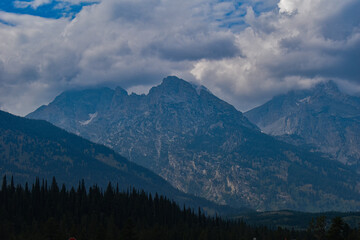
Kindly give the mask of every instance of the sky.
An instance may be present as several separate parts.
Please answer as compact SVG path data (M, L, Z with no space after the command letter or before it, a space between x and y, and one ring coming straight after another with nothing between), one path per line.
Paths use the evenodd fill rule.
M174 75L189 81L206 86L211 92L235 106L239 111L246 111L265 102L274 96L295 89L308 88L321 81L335 80L343 91L353 94L360 94L360 0L251 0L238 1L218 0L55 0L2 0L0 4L0 109L23 116L48 103L64 90L107 86L112 87L121 86L130 92L145 93L153 86L159 84L165 76Z

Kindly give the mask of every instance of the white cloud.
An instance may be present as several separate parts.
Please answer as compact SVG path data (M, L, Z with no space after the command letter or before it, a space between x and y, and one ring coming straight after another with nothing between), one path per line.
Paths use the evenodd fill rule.
M174 75L204 84L213 92L226 99L242 110L260 103L276 94L295 88L302 88L327 78L334 78L341 82L349 82L356 85L360 78L360 71L356 63L360 49L360 20L357 13L360 6L357 0L317 0L245 1L185 0L181 1L169 0L103 0L98 4L87 6L72 20L67 18L51 19L0 12L0 107L14 113L25 115L41 104L47 103L61 91L71 88L99 85L120 86L136 91L147 89L167 75ZM74 3L85 2L81 0L63 0Z
M37 106L48 102L61 91L69 88L104 84L111 85L119 85L127 88L158 83L164 77L171 74L177 74L187 79L193 78L189 72L195 60L205 58L219 59L223 57L233 56L237 49L234 45L234 37L227 30L215 31L216 26L208 23L212 6L208 1L167 1L153 0L141 1L125 0L121 1L113 0L105 0L98 4L85 7L73 20L65 18L55 20L26 15L20 15L0 12L0 20L11 24L0 27L0 57L2 63L1 98L0 96L1 108L19 114L25 114L33 110ZM38 94L32 96L31 100L18 102L27 98L35 88ZM45 91L41 96L39 88ZM222 50L224 44L229 45ZM152 45L157 48L151 49Z
M279 6L280 13L286 13L290 14L296 11L297 10L297 6L298 6L303 2L300 0L280 0L279 4L278 2L278 8Z
M359 36L360 32L360 20L358 14L351 12L351 8L359 10L360 5L357 1L315 0L280 0L279 5L279 13L275 10L256 15L252 8L248 8L245 20L249 25L243 32L235 33L237 40L237 44L244 56L229 59L213 60L206 59L196 63L192 72L198 80L204 82L214 92L220 94L244 111L259 104L277 94L296 88L308 87L321 80L334 79L344 85L346 80L359 84L360 78L360 72L356 66L360 60L358 53L360 46ZM348 31L339 31L331 36L331 32L334 28L343 29L348 29ZM329 24L336 21L337 25Z

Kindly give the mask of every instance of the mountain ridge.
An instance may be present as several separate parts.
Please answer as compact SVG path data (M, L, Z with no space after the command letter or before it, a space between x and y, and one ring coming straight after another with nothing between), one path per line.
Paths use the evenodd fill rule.
M46 107L29 114L28 117L48 120L56 125L87 138L111 147L131 160L154 171L180 190L201 196L221 204L228 204L233 207L245 205L260 210L276 210L285 208L314 211L334 209L340 206L355 209L359 208L359 190L355 187L359 180L357 174L345 166L334 162L330 163L319 155L301 150L264 134L241 113L232 106L205 90L197 91L190 83L175 77L164 78L163 83L151 89L147 95L125 94L124 90L117 93L113 90L112 98L108 102L92 104L85 100L90 97L80 90L70 103L51 103ZM87 125L79 124L91 120ZM342 176L339 171L346 173Z

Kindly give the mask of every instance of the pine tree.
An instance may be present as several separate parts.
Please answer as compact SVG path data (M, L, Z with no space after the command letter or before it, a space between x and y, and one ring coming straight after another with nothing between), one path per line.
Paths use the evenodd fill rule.
M343 240L344 238L344 223L341 217L336 217L332 219L332 223L327 233L327 239L330 240Z
M130 219L128 219L125 224L121 232L121 239L124 240L136 240L137 238L135 230L135 226L132 220Z
M315 223L313 233L314 231L314 235L317 240L325 240L326 234L326 217L324 216L319 216L321 217L317 217Z

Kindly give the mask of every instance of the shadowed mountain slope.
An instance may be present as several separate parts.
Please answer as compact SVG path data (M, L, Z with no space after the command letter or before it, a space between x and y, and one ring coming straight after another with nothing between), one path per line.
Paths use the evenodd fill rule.
M84 179L87 184L97 184L105 189L109 181L120 186L118 187L125 190L130 187L134 187L153 193L157 192L177 201L181 204L184 204L196 208L200 205L210 213L217 211L221 213L234 210L229 208L220 206L203 199L185 194L175 189L162 178L147 169L129 161L112 150L104 146L97 144L91 142L52 125L46 121L38 120L32 120L15 116L0 110L0 175L14 176L16 183L32 182L35 176L50 180L54 175L60 183L67 183L68 186L77 186L80 180Z

